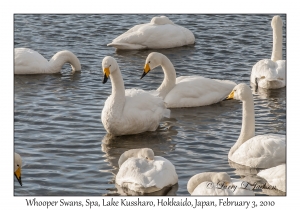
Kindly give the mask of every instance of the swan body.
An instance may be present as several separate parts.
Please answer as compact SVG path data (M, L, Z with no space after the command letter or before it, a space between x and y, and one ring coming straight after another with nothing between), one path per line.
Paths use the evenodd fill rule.
M14 48L14 74L48 74L57 73L61 71L62 66L66 63L70 63L71 67L72 67L72 71L81 71L81 66L80 62L76 56L71 52L66 50L58 52L53 56L49 62L45 59L42 55L35 51L27 48Z
M129 89L125 90L124 84L119 66L114 58L108 56L103 59L102 64L104 75L103 83L105 83L109 77L111 78L112 88L112 93L105 102L102 112L101 119L105 129L109 133L115 136L134 134L141 133L147 131L155 131L159 125L160 121L163 117L169 117L170 113L170 110L166 109L163 99L148 92L138 89Z
M254 105L253 98L250 87L245 84L241 83L235 87L227 98L232 99L241 100L243 103L243 112L242 127L240 135L237 141L234 145L230 150L228 156L229 159L234 162L243 165L253 168L268 168L276 166L286 162L285 156L286 144L284 135L274 134L268 134L255 136L255 126Z
M151 70L161 65L164 72L164 79L160 87L156 90L159 94L159 96L163 97L166 104L167 108L194 107L200 106L204 106L216 103L224 99L230 92L236 84L232 81L224 80L211 79L200 76L186 76L176 77L176 72L174 67L170 60L164 55L156 52L151 52L146 59L144 71L142 77L143 77Z
M145 193L150 193L161 190L166 187L170 187L174 185L178 182L178 177L174 166L171 162L164 158L159 156L154 156L152 160L142 157L138 153L139 149L135 149L130 152L132 155L124 161L121 165L118 173L116 176L116 184L124 188L137 192L144 194ZM147 149L152 151L151 149Z
M250 186L247 182L244 182L239 180L231 179L227 173L225 172L218 173L214 172L206 172L198 174L197 174L190 178L187 185L188 192L192 195L255 195Z
M286 61L282 59L282 25L283 27L282 19L278 15L273 17L271 24L273 31L273 50L271 59L264 59L259 61L253 66L250 79L252 83L257 85L262 88L269 89L274 89L281 88L286 86Z
M260 171L257 175L263 178L272 186L281 191L286 192L286 164L282 164L275 167L270 168Z
M14 174L21 186L22 186L21 174L22 162L21 156L17 153L14 153Z
M189 30L181 26L175 24L165 16L153 17L150 23L137 25L130 29L126 32L116 38L110 43L106 46L112 46L118 49L124 49L128 50L137 49L145 49L149 48L152 49L169 48L178 47L191 44L194 44L195 40L193 33Z

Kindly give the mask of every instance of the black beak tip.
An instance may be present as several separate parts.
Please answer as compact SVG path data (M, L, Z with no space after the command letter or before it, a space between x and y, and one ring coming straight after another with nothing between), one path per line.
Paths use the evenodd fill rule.
M143 72L143 73L140 79L141 79L148 73Z
M104 85L107 81L108 79L109 78L105 75L102 82Z

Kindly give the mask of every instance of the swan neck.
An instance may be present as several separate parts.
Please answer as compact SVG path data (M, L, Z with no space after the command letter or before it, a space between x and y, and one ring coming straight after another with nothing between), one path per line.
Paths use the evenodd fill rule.
M125 91L124 82L122 78L121 72L118 66L117 69L117 70L111 73L110 76L112 87L112 91L111 95L112 99L111 105L114 112L113 112L116 116L120 117L123 110L123 108L125 104Z
M278 60L282 60L282 28L283 27L277 26L273 28L273 46L271 60L275 62Z
M161 65L164 73L164 79L162 83L158 89L156 90L159 92L159 96L165 98L168 93L175 87L176 83L176 72L174 67L170 60L166 57L167 56L162 55Z
M203 182L212 182L212 176L213 176L217 173L213 172L204 172L206 173L202 173L194 175L188 182L187 187L187 189L190 194L194 191L197 186Z
M238 139L234 146L232 147L229 153L229 157L231 157L234 152L245 142L251 138L255 136L255 119L254 108L253 97L251 93L251 96L245 100L243 102L243 111L242 122L242 126L239 138Z
M49 62L49 67L48 72L55 73L60 72L60 71L65 63L69 63L71 65L72 69L72 71L80 71L81 69L81 65L79 60L72 52L68 51L64 50L66 51L61 51L56 53L51 59Z

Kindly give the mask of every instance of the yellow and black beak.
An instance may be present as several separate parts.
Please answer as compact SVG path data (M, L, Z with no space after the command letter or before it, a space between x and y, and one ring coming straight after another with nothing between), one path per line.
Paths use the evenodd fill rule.
M145 63L144 70L144 71L140 79L141 79L151 70L148 62L146 65Z
M110 74L110 71L108 66L106 69L105 67L103 71L104 73L103 81L102 81L104 85L106 83Z
M234 93L235 91L234 90L232 91L231 92L227 97L226 100L233 99L234 97Z
M22 187L21 173L21 169L19 166L18 168L15 172L15 174L14 172L15 176Z

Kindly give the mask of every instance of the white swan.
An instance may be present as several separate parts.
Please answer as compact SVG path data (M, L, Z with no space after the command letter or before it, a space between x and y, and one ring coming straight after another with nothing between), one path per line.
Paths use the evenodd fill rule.
M190 178L188 182L187 187L188 192L192 195L255 195L250 186L248 183L240 180L232 179L229 176L226 172L222 172L218 173L214 172L203 172L205 173L201 173L197 174Z
M21 174L22 162L21 156L17 153L14 153L14 174L21 186L22 186Z
M284 135L272 134L268 134L255 136L255 124L254 105L253 98L250 87L245 84L241 83L235 87L227 98L232 99L241 100L243 103L243 113L242 126L239 138L229 152L228 157L233 162L253 168L268 168L273 167L286 162L285 153L286 148L285 137Z
M58 52L53 56L49 62L45 59L42 55L35 51L27 48L14 48L14 74L48 74L57 73L61 71L62 66L66 63L70 63L71 67L72 67L72 71L81 71L81 66L80 62L76 56L71 52L66 50Z
M146 148L141 149L136 149L130 150L121 155L118 163L121 163L119 171L116 177L116 183L123 188L126 188L130 190L144 194L145 193L151 193L160 190L165 187L170 187L174 185L178 182L178 177L174 166L171 162L164 158L159 156L154 156L152 149Z
M270 168L262 170L256 175L259 176L265 179L269 184L270 185L281 191L286 192L286 164L282 164L275 167Z
M170 60L164 55L156 52L151 52L148 56L146 60L143 75L140 77L142 78L151 70L161 65L164 72L164 79L161 85L157 90L159 96L163 97L167 107L168 108L193 107L209 105L220 101L224 99L230 92L236 83L230 81L205 78L200 76L181 76L176 78L176 72L174 67Z
M263 88L270 89L275 89L285 87L286 83L286 61L282 59L282 25L283 27L282 19L278 15L273 17L271 24L273 31L273 48L272 55L271 59L265 59L259 61L253 66L251 74L251 82Z
M107 132L115 136L133 134L141 133L147 131L155 131L159 125L160 120L164 117L169 117L170 113L170 110L166 109L162 98L151 94L151 93L138 89L129 89L125 90L121 72L115 59L109 56L108 56L103 59L102 64L104 75L103 83L106 83L109 76L111 78L112 88L112 93L106 101L102 111L101 120Z
M191 31L181 26L174 24L168 17L162 16L152 18L151 22L149 23L137 25L127 31L113 40L112 43L107 44L107 46L112 46L118 49L144 49L148 48L153 49L178 47L195 43L195 37Z

